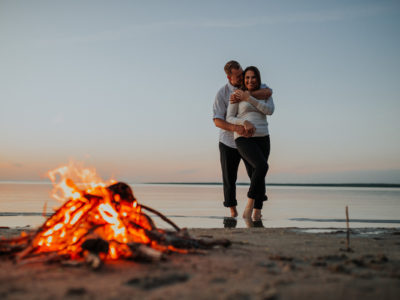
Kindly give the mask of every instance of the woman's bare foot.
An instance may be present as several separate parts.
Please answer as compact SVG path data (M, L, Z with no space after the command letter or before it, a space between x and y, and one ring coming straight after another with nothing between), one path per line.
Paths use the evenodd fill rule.
M253 221L260 221L262 218L261 209L254 209L253 214Z
M245 223L247 228L251 228L255 226L254 225L253 221L249 218L244 218Z
M234 218L238 216L238 212L237 211L236 206L232 206L234 207L230 207L231 217L232 217Z
M251 219L251 217L254 205L254 199L248 198L248 200L247 204L243 213L243 218L246 219Z

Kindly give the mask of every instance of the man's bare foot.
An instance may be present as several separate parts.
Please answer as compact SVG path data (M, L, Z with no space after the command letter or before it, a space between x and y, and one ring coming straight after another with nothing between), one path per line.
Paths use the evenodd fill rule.
M253 221L260 221L262 218L261 209L254 209L253 214Z
M246 219L251 219L251 217L254 205L254 199L249 198L246 206L243 213L243 218Z
M232 206L234 207L230 207L231 217L232 217L234 218L238 216L238 212L237 211L236 206Z

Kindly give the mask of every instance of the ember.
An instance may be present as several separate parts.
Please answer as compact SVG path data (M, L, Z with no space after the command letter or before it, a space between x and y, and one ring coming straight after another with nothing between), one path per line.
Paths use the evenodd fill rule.
M79 261L84 260L94 268L100 267L102 260L111 259L158 260L164 257L164 253L178 252L183 253L193 252L197 249L206 249L218 245L227 246L231 243L226 240L217 240L207 241L191 238L186 231L181 229L170 220L159 212L149 207L139 204L133 194L131 189L127 184L120 182L112 182L108 185L104 183L96 176L94 172L87 169L79 170L71 167L62 167L48 173L54 185L54 198L65 201L63 205L55 211L35 233L24 234L17 238L0 240L0 254L8 254L14 256L18 260L45 257L44 261ZM173 227L174 231L157 228L154 222L144 211L155 214ZM76 184L71 178L74 172L82 183Z

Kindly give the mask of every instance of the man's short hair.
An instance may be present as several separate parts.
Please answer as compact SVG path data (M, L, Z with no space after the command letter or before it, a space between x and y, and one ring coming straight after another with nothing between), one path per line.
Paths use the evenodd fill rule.
M232 60L228 62L227 62L224 68L226 75L231 75L232 69L240 69L241 67L239 63L236 61Z

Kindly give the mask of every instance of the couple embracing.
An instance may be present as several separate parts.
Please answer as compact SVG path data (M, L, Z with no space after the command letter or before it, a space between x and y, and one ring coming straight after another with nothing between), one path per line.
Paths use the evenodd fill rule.
M272 97L272 90L262 83L259 70L253 66L248 67L243 71L239 63L235 61L229 61L224 68L229 82L219 90L216 96L213 108L213 119L216 126L220 128L219 142L220 156L223 180L224 198L224 206L230 208L231 217L237 217L236 181L239 164L241 159L244 161L247 173L250 179L250 186L247 194L248 200L246 207L243 213L243 218L260 222L263 201L267 200L265 184L265 179L268 169L268 159L270 151L270 141L266 115L271 115L274 111L274 103Z

